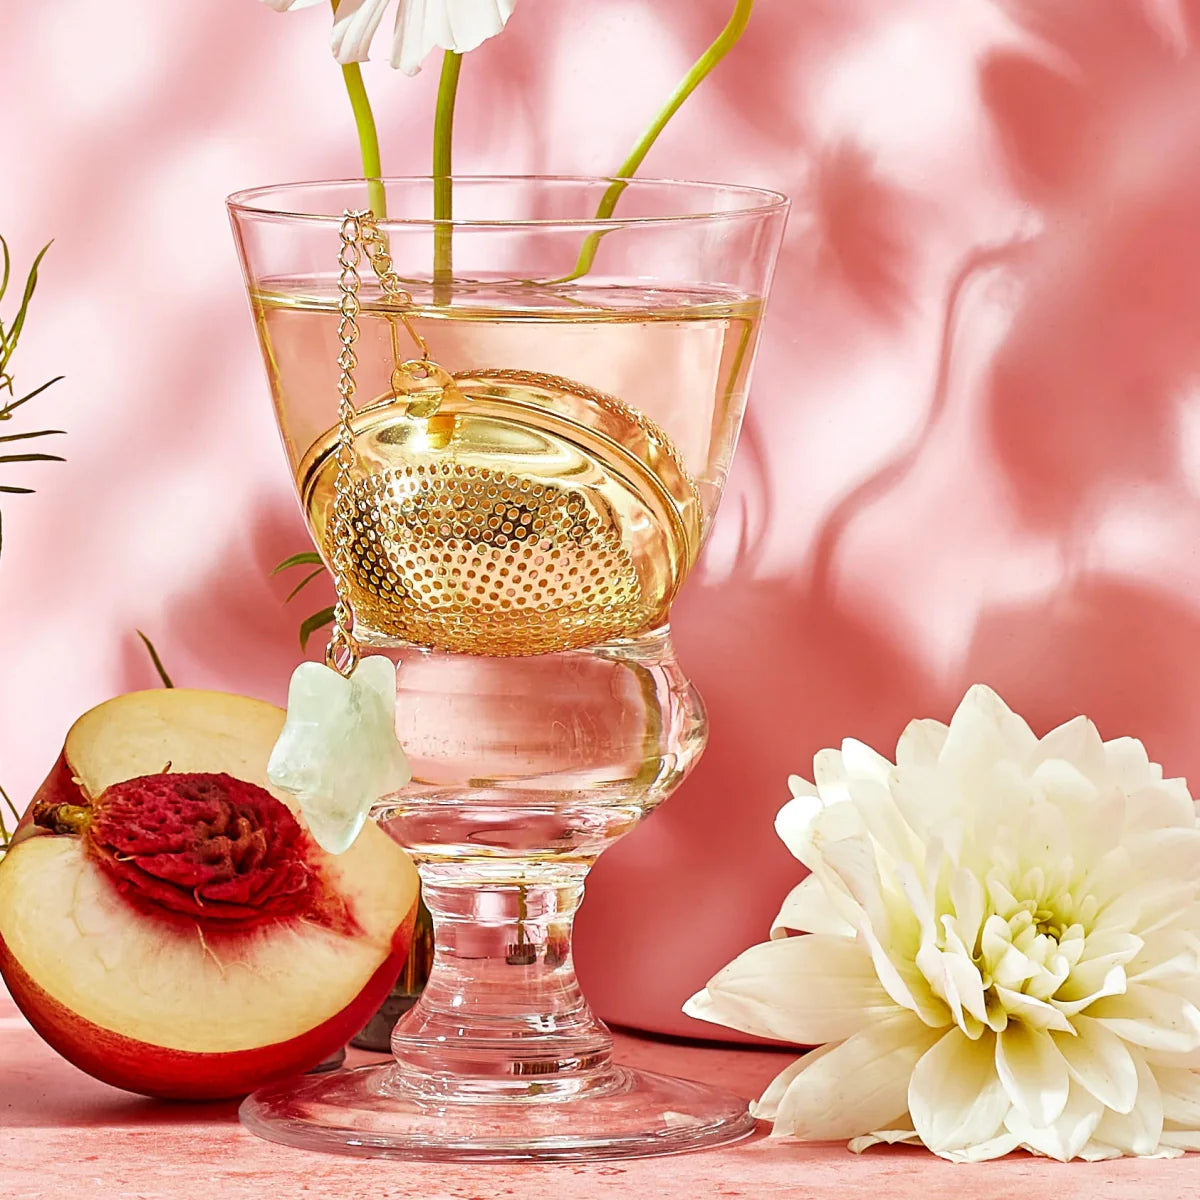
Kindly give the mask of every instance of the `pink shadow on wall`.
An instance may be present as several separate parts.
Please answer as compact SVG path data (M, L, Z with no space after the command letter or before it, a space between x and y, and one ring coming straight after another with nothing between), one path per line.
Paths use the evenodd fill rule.
M813 751L852 734L886 752L911 716L947 717L970 683L988 681L1041 731L1086 711L1106 736L1139 735L1170 774L1200 774L1194 727L1199 702L1200 616L1190 594L1199 585L1197 495L1180 429L1200 375L1200 69L1200 2L1178 6L1191 27L1164 30L1133 0L1093 6L1025 0L1004 5L1030 36L1027 48L989 51L979 63L980 92L1015 189L1042 229L1034 238L998 236L966 257L946 287L940 359L925 423L866 479L848 481L807 548L797 545L786 578L756 579L754 555L745 555L729 580L684 594L675 625L681 656L710 707L713 741L692 779L637 833L600 861L581 918L580 973L600 1013L617 1022L690 1037L727 1035L680 1016L680 1003L738 951L762 939L784 893L804 873L777 841L771 827L791 772L808 772ZM919 469L940 479L938 495L978 494L979 479L1000 480L1000 508L975 545L996 579L1021 574L1023 554L1047 548L1061 568L1058 582L1026 587L1021 599L979 599L963 647L936 668L895 634L885 577L877 582L872 621L837 570L868 512L901 539L913 537L909 483ZM840 284L831 344L800 345L797 355L844 354L855 320L904 325L909 274L926 244L920 210L873 176L870 162L852 150L835 150L814 165L810 271L798 280L796 247L782 270L776 312L829 302ZM1013 284L1007 327L971 387L950 370L955 343L975 330L955 330L963 285L978 272L995 267ZM926 528L905 569L935 579L965 570ZM769 425L774 403L833 406L837 397L781 395L759 388L752 410ZM963 462L953 462L934 432L952 413L967 442ZM788 522L787 479L766 477L770 522Z

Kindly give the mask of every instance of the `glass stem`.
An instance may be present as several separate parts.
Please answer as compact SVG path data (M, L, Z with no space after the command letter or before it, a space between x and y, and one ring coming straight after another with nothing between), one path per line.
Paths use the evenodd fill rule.
M435 221L447 223L434 225L434 304L449 303L453 271L452 254L453 229L449 223L453 218L452 156L453 122L462 55L452 51L444 51L435 114L432 165Z
M550 868L532 865L494 874L492 865L440 862L421 866L423 893L434 923L434 959L430 976L418 1003L397 1024L391 1041L402 1085L427 1097L468 1100L472 1095L521 1100L575 1094L612 1083L611 1035L589 1010L576 978L571 951L572 922L582 897L586 866L575 863Z
M595 219L602 220L611 216L627 184L623 181L634 176L667 124L684 103L742 36L751 16L754 0L736 0L733 13L724 28L685 75L665 105L646 129L633 149L617 169L614 180L606 190L596 210ZM566 282L587 274L593 265L600 241L606 231L596 231L588 236L581 249L573 274L559 282Z

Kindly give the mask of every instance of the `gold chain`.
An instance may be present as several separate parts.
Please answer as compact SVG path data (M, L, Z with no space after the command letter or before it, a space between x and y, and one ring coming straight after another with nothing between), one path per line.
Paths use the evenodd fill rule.
M353 401L356 389L354 374L357 364L358 318L361 311L359 266L365 253L388 303L410 306L413 299L394 270L386 242L370 212L346 210L339 228L341 244L338 260L339 322L338 442L330 555L336 598L332 631L325 655L327 665L347 677L353 673L359 658L359 646L354 633L354 616L350 593L351 546L355 507L351 476L355 460L353 420L356 413ZM428 345L403 311L395 314L421 353L421 363L401 362L393 323L394 366L391 379L392 395L397 398L411 387L410 381L421 381L436 370L430 362Z

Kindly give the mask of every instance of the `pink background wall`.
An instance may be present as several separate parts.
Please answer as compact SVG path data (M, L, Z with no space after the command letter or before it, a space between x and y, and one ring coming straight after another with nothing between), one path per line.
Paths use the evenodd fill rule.
M1108 735L1138 733L1172 773L1200 774L1200 559L1200 2L1189 0L760 0L750 33L653 152L647 172L767 184L791 192L796 204L757 376L747 437L706 562L677 616L678 643L714 718L710 752L685 789L600 866L583 922L580 957L600 1009L612 1018L696 1033L676 1012L682 999L741 946L762 936L796 870L770 831L789 771L807 772L813 750L853 733L887 750L910 715L947 715L969 682L989 681L1040 727L1086 710ZM0 564L0 782L26 800L79 712L115 692L154 682L132 629L152 635L178 682L281 697L295 658L297 616L268 567L306 542L273 427L221 199L237 186L356 172L354 140L321 9L279 17L253 1L57 0L0 10L0 227L24 263L42 240L56 238L16 368L20 385L65 372L29 421L67 428L68 464L5 470L4 481L39 485L39 495L4 502L5 548ZM610 171L728 9L728 0L522 0L508 32L466 60L456 161L462 171ZM369 69L390 170L424 172L436 72L409 81L379 65Z

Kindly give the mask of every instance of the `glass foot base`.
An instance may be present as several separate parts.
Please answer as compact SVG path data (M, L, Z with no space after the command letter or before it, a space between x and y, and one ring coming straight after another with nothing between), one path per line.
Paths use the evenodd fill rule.
M538 1096L534 1082L528 1099L441 1101L420 1099L399 1081L395 1065L388 1063L288 1081L259 1090L244 1101L239 1113L246 1128L269 1140L301 1148L368 1157L453 1161L540 1161L627 1158L676 1153L725 1144L746 1137L755 1126L745 1100L729 1092L692 1081L626 1068L616 1068L604 1087L591 1088L570 1098Z

